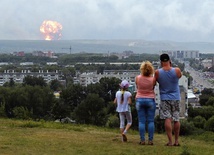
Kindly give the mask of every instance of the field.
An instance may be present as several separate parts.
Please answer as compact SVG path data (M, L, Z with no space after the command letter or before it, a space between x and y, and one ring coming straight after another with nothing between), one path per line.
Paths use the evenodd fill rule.
M128 143L121 142L121 138L119 133L119 129L111 129L103 127L90 126L86 125L68 124L62 124L60 123L40 121L40 122L29 121L25 121L6 119L0 119L0 155L76 155L80 154L81 155L138 155L142 154L155 155L197 155L201 154L205 155L209 155L213 154L214 150L213 144L214 144L213 133L204 136L200 139L201 136L195 137L181 137L180 139L181 147L175 147L163 146L167 143L166 134L155 134L154 145L152 146L147 145L143 146L138 144L139 140L139 136L137 131L130 130L128 134ZM203 140L207 137L207 141Z

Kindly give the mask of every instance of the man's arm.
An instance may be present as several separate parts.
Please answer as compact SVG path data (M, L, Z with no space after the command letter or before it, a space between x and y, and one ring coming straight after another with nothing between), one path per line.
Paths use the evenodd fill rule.
M175 70L178 78L181 78L182 74L180 68L176 67Z
M159 71L157 70L155 70L155 75L154 76L156 82L159 76Z

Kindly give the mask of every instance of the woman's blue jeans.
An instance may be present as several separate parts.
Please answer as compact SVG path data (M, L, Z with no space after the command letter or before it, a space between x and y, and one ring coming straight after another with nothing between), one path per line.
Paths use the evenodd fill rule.
M156 107L155 100L152 98L137 98L136 101L136 107L138 115L138 123L139 121L138 127L139 125L139 130L141 141L145 141L146 124L147 122L148 128L148 140L151 141L153 140L154 132L155 131L154 120Z

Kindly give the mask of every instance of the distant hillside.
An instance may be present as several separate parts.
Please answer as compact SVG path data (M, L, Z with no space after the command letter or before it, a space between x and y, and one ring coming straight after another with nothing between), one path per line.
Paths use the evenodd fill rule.
M161 41L157 41L135 40L58 40L53 41L35 40L0 40L0 53L8 53L18 51L30 52L35 51L52 51L58 53L62 52L63 53L70 53L70 45L71 47L71 52L74 53L83 52L92 53L99 53L118 52L122 52L127 50L131 50L135 53L158 53L163 50L197 50L201 53L214 53L214 42L183 42Z

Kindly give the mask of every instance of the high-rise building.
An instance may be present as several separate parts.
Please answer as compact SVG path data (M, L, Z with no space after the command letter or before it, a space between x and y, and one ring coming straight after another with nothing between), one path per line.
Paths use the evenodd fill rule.
M177 51L171 50L173 51L169 50L166 50L160 51L160 54L165 53L169 54L170 57L177 59L192 58L199 58L199 51L195 50L175 50Z

